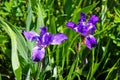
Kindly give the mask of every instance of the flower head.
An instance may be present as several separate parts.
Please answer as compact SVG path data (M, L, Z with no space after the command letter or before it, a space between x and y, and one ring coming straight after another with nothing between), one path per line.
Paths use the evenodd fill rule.
M28 32L24 31L22 32L26 39L32 41L36 41L36 47L32 49L32 60L36 62L38 62L44 58L45 52L45 47L46 47L51 44L51 45L55 45L58 44L58 45L62 43L63 41L68 39L66 35L62 33L54 34L50 34L52 33L47 32L47 27L43 27L39 29L41 30L40 34L39 36L37 33L36 33L32 31Z
M66 25L68 27L79 33L83 36L85 37L86 42L86 46L90 49L91 49L97 45L97 42L94 36L93 37L94 32L96 29L96 23L97 23L99 19L96 15L92 15L88 21L89 22L85 23L86 19L86 15L83 13L80 14L81 18L78 20L78 24L76 24L73 22L67 22Z

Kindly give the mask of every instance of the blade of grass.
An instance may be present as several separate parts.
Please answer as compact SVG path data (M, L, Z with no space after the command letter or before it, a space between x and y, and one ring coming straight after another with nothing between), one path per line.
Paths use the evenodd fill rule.
M80 9L76 9L74 12L74 15L72 19L74 22L78 22L78 21L80 17L80 12L83 12L87 14L93 9L94 9L99 2L95 3L86 7L81 9L80 7ZM77 15L77 16L76 17L76 15Z
M105 79L106 80L110 80L112 76L112 73L117 65L119 64L120 59L120 57L110 70Z
M29 31L30 31L31 27L29 26L31 26L32 18L32 11L31 4L31 0L28 0L28 6L27 13L26 26L26 30Z
M40 0L39 0L37 6L37 11L38 9L37 16L37 23L36 30L38 34L40 32L39 28L44 26L44 15L42 14L46 14L44 12L44 8L43 10L41 3L40 4Z
M2 80L2 75L0 73L0 80Z
M14 26L5 20L1 18L0 19L4 21L15 34L17 38L16 38L18 46L17 44L17 47L19 48L17 48L20 54L25 60L26 61L28 61L28 55L27 57L28 50L26 46L26 44L25 40L20 31L19 31L14 27L16 26ZM6 27L3 26L4 30ZM6 32L8 32L7 29Z
M22 71L20 65L18 57L17 49L17 45L16 36L14 32L12 30L5 22L0 20L1 25L6 31L10 37L11 38L12 52L11 57L12 55L12 60L11 58L13 70L17 80L21 80L22 75Z

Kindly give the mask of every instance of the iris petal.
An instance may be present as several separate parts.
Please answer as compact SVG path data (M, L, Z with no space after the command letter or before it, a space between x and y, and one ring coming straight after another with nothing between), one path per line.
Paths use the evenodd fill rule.
M51 34L47 32L47 33L44 34L41 39L42 45L46 46L50 44L52 35Z
M40 28L41 32L39 36L37 33L31 31L29 32L24 31L22 32L26 39L31 40L29 41L35 40L36 42L36 47L32 49L32 59L34 62L38 62L44 58L45 53L45 49L43 49L49 45L50 44L54 44L52 45L57 44L61 44L62 42L63 41L67 39L68 39L66 35L61 33L54 35L53 35L48 32L47 31L47 27L44 27Z
M96 31L96 26L95 25L91 23L87 23L86 26L87 30L87 34L94 34L95 29Z
M87 36L86 37L86 46L90 49L91 49L97 45L97 42L94 36L93 35L89 35Z
M87 26L86 28L84 22L80 22L75 29L76 31L77 32L84 36L88 35L87 34Z
M99 20L99 19L96 15L92 15L88 21L88 23L91 23L95 25Z
M45 49L44 48L36 47L32 49L32 59L34 62L38 62L44 58L45 53Z
M39 41L40 42L42 46L46 46L49 45L51 38L51 34L47 32L47 28L48 29L46 26L39 29L41 30L40 34Z
M52 42L50 44L54 45L57 44L61 44L63 41L68 39L66 35L61 33L59 33L57 34L52 36Z
M40 30L41 30L40 35L42 35L46 33L48 28L45 26L46 27L41 27Z
M68 27L74 30L74 29L76 26L77 25L73 22L67 22L66 25Z
M81 17L79 21L79 22L83 21L82 22L86 21L86 15L83 13L80 14Z
M26 39L31 40L29 41L35 40L36 40L36 39L39 35L36 33L32 31L28 32L27 32L23 30L22 32Z

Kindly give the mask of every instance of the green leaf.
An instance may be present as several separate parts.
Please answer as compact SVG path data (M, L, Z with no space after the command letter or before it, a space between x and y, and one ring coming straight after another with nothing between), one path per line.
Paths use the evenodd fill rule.
M120 17L120 10L114 7L114 10L116 14Z
M28 32L30 29L31 24L32 20L32 11L31 4L31 0L28 0L28 6L27 15L26 24L26 28Z
M56 33L56 29L55 18L54 16L50 16L49 18L50 20L50 24L49 29L51 32L51 33L55 34Z
M29 68L26 79L24 80L30 80L30 70Z
M38 34L40 32L39 28L44 26L44 16L46 16L42 14L46 14L44 12L44 8L43 10L42 6L40 2L37 4L37 11L38 9L37 15L38 19L37 17L37 25L36 30Z
M2 75L0 73L0 80L2 80Z
M26 61L28 61L28 57L27 52L28 54L28 48L26 47L26 43L24 37L23 37L21 32L16 29L15 26L14 26L8 22L4 20L3 20L9 27L14 33L16 37L17 45L18 48L17 49L20 54L25 60ZM8 30L8 29L6 29L6 31L9 35ZM5 27L3 26L3 28L7 28ZM1 19L2 19L2 18L1 17Z
M12 30L5 22L0 19L1 26L5 29L9 36L10 36L12 44L12 55L11 53L12 58L12 60L11 58L13 70L17 80L21 80L22 72L19 61L18 56L17 49L17 45L16 36L14 32Z
M91 5L81 9L81 8L76 10L74 13L73 20L73 21L78 22L78 21L80 17L80 12L85 12L83 13L87 14L93 9L94 9L99 2L98 2L96 3L95 3Z
M0 35L0 44L4 44L4 43L8 42L8 37L4 35Z
M67 80L70 80L73 73L76 65L76 61L74 61L70 69L68 76L67 75Z
M105 79L106 80L111 80L113 78L112 73L114 74L116 73L113 73L116 68L117 70L117 65L119 65L120 61L120 57L116 62L110 69Z
M99 2L98 2L96 3L95 3L91 5L84 8L82 8L80 12L83 12L87 14L93 9L94 9Z
M70 15L72 8L72 0L66 0L65 5L65 9L64 7L65 10L65 14L66 12L69 16Z

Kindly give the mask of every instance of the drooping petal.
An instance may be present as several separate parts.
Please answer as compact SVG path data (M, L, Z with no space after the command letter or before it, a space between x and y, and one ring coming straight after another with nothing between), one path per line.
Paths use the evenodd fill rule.
M66 25L68 27L74 30L74 29L76 26L77 25L73 22L67 22Z
M79 21L79 22L83 21L82 22L86 21L86 17L85 13L81 13L80 15L81 17Z
M52 36L52 42L50 44L54 45L57 44L61 44L63 41L68 39L68 38L65 34L61 33L59 33L57 34Z
M88 21L88 23L93 23L95 25L99 20L99 19L96 15L92 15Z
M45 49L44 48L36 47L32 49L32 59L34 62L38 62L44 58L45 53Z
M91 49L97 45L97 42L94 36L93 35L89 35L87 36L86 37L86 46L90 49Z
M36 39L39 35L36 33L32 31L28 32L27 32L23 30L22 32L26 39L31 40L29 41L35 40L36 40Z

